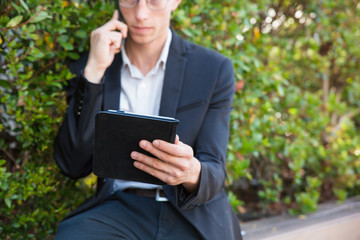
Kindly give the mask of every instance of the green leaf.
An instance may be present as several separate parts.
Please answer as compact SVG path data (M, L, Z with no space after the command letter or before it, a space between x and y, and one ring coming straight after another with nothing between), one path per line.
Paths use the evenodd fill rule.
M1 159L0 162L0 166L4 165L6 162L6 160Z
M277 91L280 96L283 97L285 96L285 93L283 88L280 84L278 85L277 86Z
M45 11L41 11L35 18L30 21L32 23L34 23L42 21L45 19L49 19L52 17Z
M11 199L7 198L4 199L4 200L7 207L10 208L11 206Z
M35 31L36 30L36 26L34 24L30 24L27 29L27 32L31 33Z
M26 3L22 0L20 0L20 2L23 8L28 12L29 12L29 9Z
M222 44L218 41L216 43L216 47L218 51L222 51L223 49L223 48Z
M16 26L22 21L23 17L24 16L19 15L15 17L14 17L7 23L6 27L8 28L12 28Z
M74 52L69 52L68 55L70 58L75 60L79 59L80 55Z
M71 43L67 42L60 42L60 44L65 50L69 50L70 51L74 49L73 45Z
M202 21L202 20L201 16L196 16L192 18L191 21L193 23L198 23Z
M5 80L0 80L0 87L2 87L6 89L11 89L11 85L10 85L9 81Z
M32 33L28 35L30 36L29 37L33 39L34 40L38 40L40 38L38 34Z
M83 30L79 30L75 32L75 36L79 37L80 38L86 38L87 36L87 35L86 31Z
M187 29L182 29L182 32L188 37L192 37L193 36L192 32Z
M18 13L22 13L23 12L20 6L18 6L15 2L11 2L12 7L14 7Z

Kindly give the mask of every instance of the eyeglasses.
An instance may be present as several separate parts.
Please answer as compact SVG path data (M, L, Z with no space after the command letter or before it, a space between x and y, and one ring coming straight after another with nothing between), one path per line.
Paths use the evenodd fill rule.
M147 5L149 9L156 11L162 10L166 7L168 0L146 0ZM119 4L121 7L128 8L133 8L138 4L140 0L119 0Z

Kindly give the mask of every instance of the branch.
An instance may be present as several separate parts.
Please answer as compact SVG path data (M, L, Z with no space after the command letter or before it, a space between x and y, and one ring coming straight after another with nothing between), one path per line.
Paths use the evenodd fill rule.
M14 163L17 168L20 166L16 163L16 162L15 158L7 151L6 150L1 148L0 150L4 153L5 153L6 156Z
M333 128L333 132L335 132L339 131L341 127L341 123L346 119L350 119L354 118L357 114L360 114L360 106L357 110L356 108L355 110L348 113L340 117L338 122L336 126Z
M328 74L329 73L323 73L322 76L322 83L323 97L323 101L325 107L328 101L328 99L330 84Z
M23 54L22 53L20 57L17 57L16 61L18 62L20 61L30 54L31 52L35 47L34 46L30 48L29 47L28 51ZM9 63L5 60L4 61L1 65L0 63L0 69L5 65Z
M30 152L31 151L27 150L24 152L24 156L23 161L21 165L23 168L28 161L30 156Z
M59 61L60 59L58 56L55 60L51 61L39 70L32 75L33 78L36 77L46 69L48 68Z
M0 28L0 31L4 31L3 32L17 28L18 28L24 25L29 23L30 22L40 14L46 7L42 6L44 7L41 7L39 11L34 15L26 21L16 26L9 28Z

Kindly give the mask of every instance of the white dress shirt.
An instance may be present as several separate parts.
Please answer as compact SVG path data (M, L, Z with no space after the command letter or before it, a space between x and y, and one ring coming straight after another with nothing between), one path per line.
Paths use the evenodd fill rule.
M126 111L143 114L159 115L161 96L165 72L166 63L169 51L172 35L172 34L169 28L167 38L159 58L154 68L149 73L144 76L138 68L132 65L126 53L125 48L123 48L121 54L122 54L123 64L121 70L121 84L120 105L120 109ZM113 186L113 191L126 189L127 188L138 188L149 189L158 188L162 186L157 185L116 179Z

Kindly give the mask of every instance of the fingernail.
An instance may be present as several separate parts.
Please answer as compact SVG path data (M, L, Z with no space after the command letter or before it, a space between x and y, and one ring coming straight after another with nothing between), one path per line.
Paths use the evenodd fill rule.
M138 155L136 152L132 152L131 154L131 158L136 159Z
M145 148L147 145L148 144L144 141L141 141L140 143L140 147Z
M154 146L157 147L160 145L159 141L155 140L153 143Z

